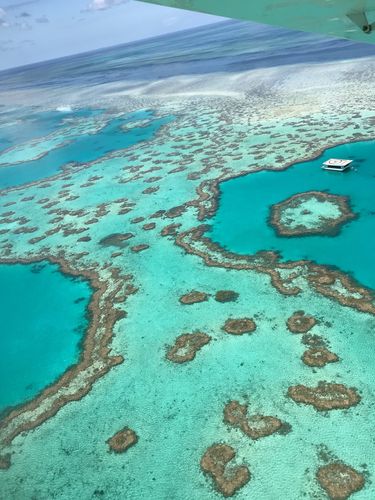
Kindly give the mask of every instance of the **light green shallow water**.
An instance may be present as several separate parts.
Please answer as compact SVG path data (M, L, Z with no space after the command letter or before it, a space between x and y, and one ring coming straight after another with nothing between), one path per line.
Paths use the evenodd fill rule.
M119 217L112 211L89 231L93 240L86 245L76 243L78 235L53 235L47 242L55 249L60 245L89 250L89 261L108 262L114 249L97 244L103 236L118 232L135 231L132 244L149 243L152 247L144 253L134 254L125 249L116 264L133 271L141 291L126 302L128 318L116 324L112 350L125 356L125 362L97 381L90 393L81 400L66 406L54 417L32 432L15 439L11 469L0 475L2 499L98 498L165 499L212 499L221 497L213 490L211 481L200 472L199 461L206 448L215 442L225 441L238 451L238 462L249 464L252 480L236 494L239 499L278 499L325 498L314 479L320 445L324 445L345 462L372 475L375 444L369 437L373 432L372 413L374 409L372 352L374 319L307 292L297 297L283 297L272 288L267 277L251 272L228 271L205 266L199 258L186 255L170 241L159 237L159 230L170 221L157 221L157 231L145 232L129 222L132 217L149 214L162 207L169 208L194 195L194 187L186 182L186 173L163 177L157 197L140 195L147 185L140 180L124 184L117 183L121 170L129 165L122 157L115 159L104 158L89 170L75 173L74 186L79 186L91 176L105 173L105 177L82 193L80 199L64 205L74 209L82 205L89 211L104 201L125 197L137 203L130 216ZM296 383L316 384L321 379L335 381L358 387L364 400L354 409L321 414L309 407L299 406L285 396L288 387ZM289 333L285 325L286 319L299 308L319 317L321 323L311 332L323 335L342 361L315 372L303 364L300 359L304 349L298 336ZM274 435L255 442L243 436L240 431L230 429L222 422L224 405L230 398L249 402L251 411L278 417L293 427L287 436ZM214 339L198 353L195 360L185 365L175 365L165 360L165 349L179 334L201 329ZM191 289L203 290L213 295L218 289L233 289L241 295L236 303L220 304L212 300L189 307L180 305L177 298ZM109 454L106 440L125 425L135 430L140 441L123 455ZM220 329L229 316L234 317L253 316L259 326L253 335L240 337L228 336ZM154 149L162 159L173 150L174 142L168 140L162 144L138 146L147 158ZM34 223L41 229L53 226L40 206L32 202ZM36 186L7 195L7 199L19 200L27 193L42 197ZM355 496L360 500L370 500L375 494L372 484L368 482L366 488ZM14 243L18 251L30 248L28 235L18 235ZM189 211L180 221L189 227L197 222ZM60 180L46 190L50 196L59 191L64 181Z

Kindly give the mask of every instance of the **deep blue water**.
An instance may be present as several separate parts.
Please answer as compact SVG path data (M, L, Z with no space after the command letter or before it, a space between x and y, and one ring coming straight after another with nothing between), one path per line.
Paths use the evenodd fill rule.
M86 312L91 292L89 284L85 281L66 276L59 271L56 265L45 263L36 265L12 264L0 264L0 280L1 286L0 299L0 381L0 414L7 408L21 403L32 398L48 385L53 382L69 367L79 360L80 346L87 324Z
M324 265L336 266L345 272L349 272L362 284L375 289L375 267L374 263L375 249L375 140L342 145L326 150L323 155L314 160L297 164L283 171L261 171L221 183L220 188L221 195L218 210L212 221L212 228L208 235L227 249L242 254L253 254L261 250L275 250L281 253L282 261L291 260L308 259ZM339 235L333 236L278 237L273 228L268 225L270 206L298 193L311 190L326 191L333 194L349 196L353 212L358 213L358 218L344 225ZM355 159L354 169L345 173L329 172L321 170L321 163L330 157Z
M169 122L173 118L169 117L154 119L145 127L136 127L128 131L121 130L121 125L134 121L153 117L152 111L144 110L111 120L102 130L95 134L85 134L74 136L71 142L62 147L51 150L48 154L39 159L8 166L0 167L0 189L23 184L51 176L58 172L64 165L70 162L85 163L95 160L110 152L129 147L137 143L151 139L161 126ZM71 117L76 117L75 113L71 113ZM78 118L82 111L78 110Z
M33 87L67 86L72 85L77 86L121 81L124 87L133 84L131 80L144 79L160 79L183 74L209 73L222 71L231 72L244 71L256 68L303 63L313 63L371 56L375 56L375 46L301 32L247 22L230 20L211 25L87 53L0 72L0 89L17 89Z

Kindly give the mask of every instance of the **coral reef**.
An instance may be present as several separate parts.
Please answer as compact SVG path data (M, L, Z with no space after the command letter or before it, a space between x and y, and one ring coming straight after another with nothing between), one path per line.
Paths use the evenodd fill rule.
M108 443L110 450L116 453L123 453L129 448L136 444L138 440L138 435L131 429L126 427L114 434L111 438L106 441Z
M114 233L107 236L101 239L99 242L102 246L115 246L121 248L125 246L124 242L133 237L134 237L134 233L128 233L122 234L118 233Z
M351 494L360 490L364 487L365 483L364 476L351 467L340 462L336 462L320 467L316 474L317 479L320 485L332 500L346 500Z
M137 253L138 253L145 250L149 248L149 245L147 244L141 244L133 246L130 248L132 252Z
M210 342L211 338L210 336L204 333L198 332L188 334L183 334L177 337L175 343L168 351L166 355L167 359L175 363L184 363L193 360L195 357L197 352L205 345Z
M194 291L188 292L190 293L185 294L179 298L180 303L187 305L188 305L205 301L209 300L208 299L208 295L207 293L193 290Z
M225 405L224 412L224 422L234 427L238 428L248 436L255 440L272 434L278 431L283 427L283 423L278 418L270 416L265 416L257 414L248 416L248 405L242 405L237 401L230 401Z
M215 296L215 300L219 302L225 303L226 302L231 302L236 301L239 296L240 295L236 292L231 290L220 290L216 292Z
M303 354L302 359L303 363L311 367L324 367L327 363L331 363L339 361L339 357L334 353L323 347L319 347L315 348L311 348L307 350Z
M234 335L241 335L247 333L251 333L255 331L256 325L253 319L249 318L240 318L238 319L229 319L224 323L223 329L226 333Z
M11 464L11 456L8 452L8 454L0 455L0 470L5 470L9 468Z
M355 389L349 388L342 384L323 382L319 382L316 387L309 387L302 385L291 386L288 390L288 396L296 402L311 405L317 410L322 411L338 409L346 409L358 404L361 399Z
M340 196L318 191L308 191L310 192L299 193L290 197L282 202L271 206L270 224L275 230L279 236L300 236L317 235L315 234L334 236L338 234L342 225L357 217L350 208L349 199L344 196Z
M216 488L223 496L228 497L233 496L235 492L245 485L251 478L248 467L244 465L229 467L228 465L231 460L233 460L236 454L235 450L231 446L224 444L213 444L205 452L200 462L201 469L212 477Z
M313 316L307 315L302 311L296 311L292 316L288 318L287 322L287 326L289 330L293 333L306 333L314 327L317 321Z

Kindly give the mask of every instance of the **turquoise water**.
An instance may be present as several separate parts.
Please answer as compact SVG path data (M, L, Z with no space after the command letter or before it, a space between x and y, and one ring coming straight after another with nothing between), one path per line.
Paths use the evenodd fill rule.
M101 114L103 110L91 109L79 109L72 111L50 111L32 112L32 110L27 110L17 111L11 114L4 113L0 113L0 151L13 146L13 145L53 133L68 119L75 118L85 118L95 116Z
M261 250L274 250L281 253L282 261L291 260L308 259L318 263L337 267L346 272L351 273L360 283L375 289L375 269L373 262L375 251L375 240L373 236L375 229L374 195L375 191L375 140L342 145L326 150L322 156L311 161L297 164L283 171L263 171L251 174L224 182L220 184L221 195L219 208L213 219L209 236L227 249L242 254L253 254ZM357 219L346 224L337 237L321 236L311 236L287 238L278 236L267 221L270 213L270 206L298 193L312 190L326 191L333 194L349 196L353 212L359 215ZM320 169L321 163L331 157L355 159L354 169L345 173L329 172Z
M96 160L109 152L129 147L141 141L150 140L162 125L169 122L171 118L154 119L145 127L135 127L127 131L122 130L121 126L129 122L152 118L153 112L146 110L142 110L113 120L95 134L86 134L78 135L70 142L64 146L52 150L42 158L13 165L0 167L0 189L23 184L51 176L57 173L62 166L70 162L85 163ZM75 118L80 116L73 113L70 117Z
M88 282L70 278L59 271L56 265L47 263L35 265L11 264L0 264L1 299L0 304L0 378L1 382L0 399L0 414L7 408L21 403L32 398L52 382L79 359L79 346L87 325L86 312L91 292Z

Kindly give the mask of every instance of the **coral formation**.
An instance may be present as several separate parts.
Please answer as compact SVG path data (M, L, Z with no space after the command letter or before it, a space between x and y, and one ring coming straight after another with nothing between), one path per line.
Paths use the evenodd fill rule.
M279 236L300 236L317 235L315 234L334 236L338 234L342 225L357 217L350 208L349 199L344 196L340 196L318 191L308 191L310 192L299 193L290 197L282 202L271 206L270 224L275 230Z
M256 325L253 319L249 318L240 318L238 319L229 319L224 323L223 329L226 333L234 335L241 335L247 333L251 333L255 331Z
M351 467L340 462L336 462L320 467L316 474L317 479L320 485L332 500L346 500L351 494L360 490L364 487L365 483L364 476Z
M224 444L213 444L205 452L200 462L201 469L212 477L217 490L226 497L230 497L250 480L251 476L248 467L244 465L228 467L229 462L233 460L236 454L235 450L231 446Z
M179 298L180 303L187 305L188 305L205 301L209 300L208 299L208 295L207 293L193 290L194 291L188 292L190 293L185 294Z
M278 431L283 427L283 423L278 418L270 416L266 416L258 414L248 416L248 405L242 405L237 401L230 401L225 405L224 412L224 422L232 426L240 429L248 436L255 440L272 434Z
M138 435L131 429L126 427L114 434L111 438L107 440L110 450L116 453L123 453L129 448L136 444L138 440Z
M215 300L222 303L236 301L239 296L240 295L236 292L231 290L220 290L216 292L215 296Z
M184 363L193 360L195 357L197 352L205 345L210 342L211 338L210 336L204 333L198 332L188 334L183 334L177 337L175 343L168 351L166 355L167 359L175 363Z
M313 316L304 314L304 311L296 311L292 316L288 318L287 322L287 326L289 330L293 333L306 333L314 327L317 321Z
M338 356L327 349L323 347L319 347L315 348L311 348L307 350L303 353L302 360L305 364L311 367L324 367L327 363L331 363L339 361Z
M346 409L358 404L361 398L355 389L349 388L342 384L323 382L319 382L316 387L309 387L302 385L291 386L288 390L288 396L296 402L311 405L317 410L322 411L338 409Z

